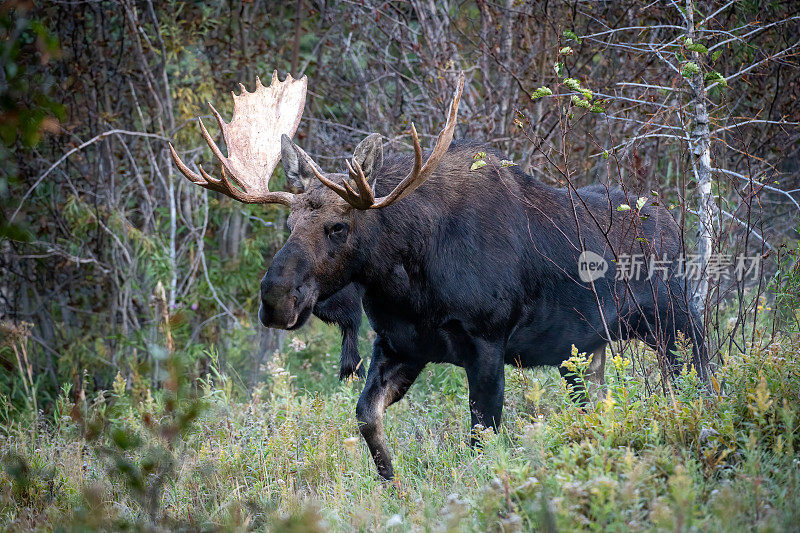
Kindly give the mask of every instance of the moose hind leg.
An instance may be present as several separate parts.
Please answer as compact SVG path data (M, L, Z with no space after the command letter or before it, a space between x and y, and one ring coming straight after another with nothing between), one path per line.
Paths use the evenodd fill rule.
M469 388L469 400L471 415L471 426L473 431L477 425L496 430L500 425L503 406L505 381L503 351L503 347L480 339L475 339L474 343L478 354L465 367ZM480 444L474 431L471 438L471 445Z
M710 380L710 368L707 347L705 343L705 335L700 317L695 313L690 314L682 311L677 311L673 327L669 331L670 335L667 347L669 353L670 361L676 363L674 353L677 349L677 345L676 340L678 331L682 332L684 339L691 342L692 348L692 358L691 362L701 381L708 384ZM679 371L678 366L674 367Z
M605 374L606 352L606 346L605 344L592 352L592 360L587 369L585 376L590 394L601 399L605 392Z
M386 408L402 398L422 370L422 366L389 357L384 351L378 339L375 344L372 358L365 385L358 402L356 412L360 432L368 446L380 476L387 480L391 480L395 476L383 427L383 415Z

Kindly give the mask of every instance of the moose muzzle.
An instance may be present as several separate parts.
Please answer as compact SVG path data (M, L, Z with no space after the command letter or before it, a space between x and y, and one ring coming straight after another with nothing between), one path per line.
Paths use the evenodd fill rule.
M259 320L266 327L290 330L296 329L303 325L309 317L315 304L315 292L310 277L310 264L299 254L286 253L285 246L275 256L270 267L261 282L261 305L259 311Z

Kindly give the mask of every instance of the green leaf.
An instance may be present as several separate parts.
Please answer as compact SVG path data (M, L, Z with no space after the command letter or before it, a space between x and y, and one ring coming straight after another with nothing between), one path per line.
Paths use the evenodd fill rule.
M563 76L565 68L563 63L562 62L558 62L554 64L554 70L557 76Z
M719 83L723 87L729 87L723 75L716 71L710 71L705 74L704 80L708 83Z
M535 90L531 95L531 99L534 100L542 97L551 95L553 94L552 90L547 87L543 86Z
M601 106L596 104L591 107L590 112L595 113L605 113L605 109Z
M504 159L500 161L501 168L502 167L518 166L517 165L517 164L510 160L506 160Z
M609 157L609 152L608 150L604 150L602 154L603 159L606 159L606 161Z
M699 43L695 43L691 44L687 44L686 48L691 51L696 52L702 54L708 54L708 49L703 45Z
M576 95L572 95L572 101L575 106L578 107L585 109L589 109L592 107L590 103L586 100L581 99L581 98Z
M572 48L568 46L566 46L559 50L559 54L568 56L573 54L574 52Z
M477 161L478 160L484 159L486 156L486 152L481 151L473 155L473 160Z
M722 49L719 49L713 53L711 57L712 62L716 62L719 58L722 55L723 51Z
M486 162L483 160L478 160L474 161L470 168L470 170L477 170L486 166Z
M700 72L700 67L695 62L689 61L684 64L683 68L681 73L683 77L688 78L692 77Z
M637 199L636 208L637 210L641 210L647 202L647 198L645 197L641 197Z
M630 211L631 209L629 205L625 204L622 204L617 207L617 211Z
M563 35L568 39L574 40L575 41L579 44L582 42L580 38L572 31L568 30L564 30Z
M563 82L565 86L569 88L574 91L581 91L581 87L579 81L573 78L565 78Z

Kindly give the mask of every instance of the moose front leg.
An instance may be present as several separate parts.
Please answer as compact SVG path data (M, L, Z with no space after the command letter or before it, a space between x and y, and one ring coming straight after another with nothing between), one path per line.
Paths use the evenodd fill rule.
M479 443L474 430L477 425L497 430L500 424L503 406L505 381L504 370L503 346L498 343L494 343L477 338L474 342L476 352L465 366L469 388L469 400L471 415L471 426L473 430L471 441L473 446Z
M602 401L605 393L605 374L606 352L606 344L596 349L592 354L592 360L587 369L586 373L587 387L590 394Z
M379 473L385 480L390 480L395 476L383 428L383 415L386 408L401 399L416 379L424 366L401 360L382 345L379 338L374 345L372 358L365 385L358 402L356 412L360 432L368 446Z
M340 369L339 376L340 380L346 379L353 375L363 378L365 374L362 362L358 352L358 333L361 323L361 299L363 295L363 287L351 282L342 289L322 301L318 301L313 310L315 315L327 323L339 325L342 336L342 344L340 360Z

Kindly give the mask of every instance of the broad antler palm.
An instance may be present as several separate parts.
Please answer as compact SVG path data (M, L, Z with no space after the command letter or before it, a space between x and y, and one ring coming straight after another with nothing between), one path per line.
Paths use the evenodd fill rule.
M227 147L228 157L224 156L199 117L199 122L203 136L216 157L222 164L222 179L213 178L199 165L200 174L195 173L183 163L173 147L169 145L173 159L181 172L192 182L210 190L219 192L244 203L277 203L289 206L295 194L280 191L274 192L269 190L268 181L281 156L280 138L283 133L292 138L297 128L304 109L308 78L293 79L290 75L281 83L275 70L270 87L265 87L256 77L256 90L251 93L241 84L242 93L238 96L232 92L234 103L234 114L230 123L226 123L214 107L208 103L218 123Z

